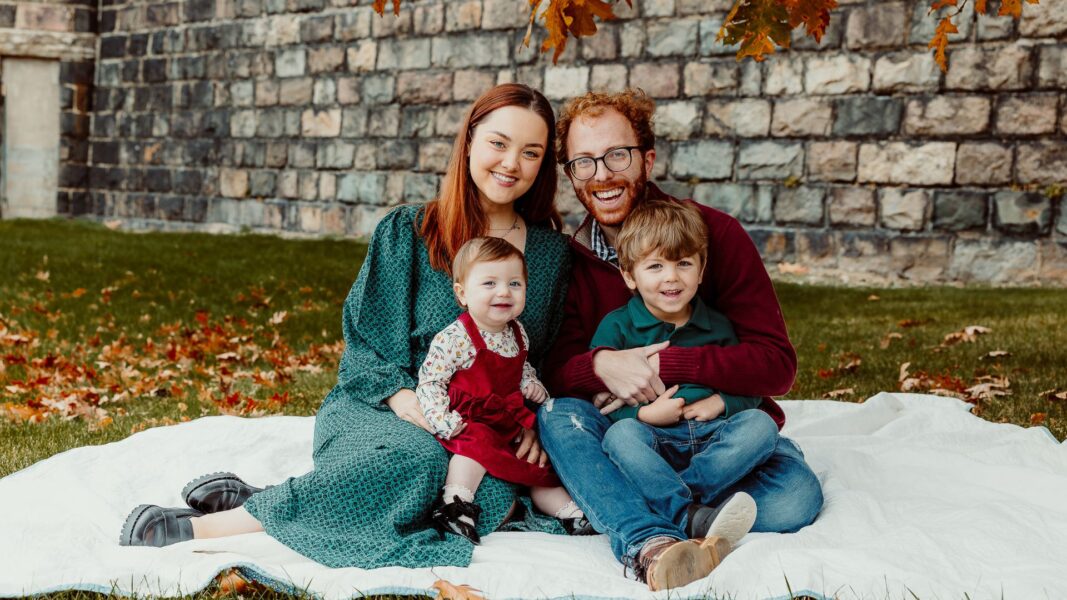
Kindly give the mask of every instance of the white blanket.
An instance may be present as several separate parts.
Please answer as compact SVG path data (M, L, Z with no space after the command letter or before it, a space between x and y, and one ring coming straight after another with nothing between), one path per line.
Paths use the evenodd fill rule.
M964 402L932 396L881 394L860 405L817 400L782 402L789 421L785 432L801 445L824 487L826 503L816 523L795 534L752 534L706 579L669 593L669 598L787 598L790 593L830 598L1005 598L1013 600L1067 596L1067 445L1057 443L1045 429L990 423L970 415ZM472 585L492 600L516 598L667 598L668 593L650 594L643 585L624 578L604 536L573 538L534 533L496 533L485 537L469 568L330 569L309 561L262 533L185 543L161 549L119 547L118 536L125 515L140 502L179 507L181 486L196 475L219 470L235 471L252 484L269 484L309 470L313 419L290 417L251 419L211 417L175 426L148 430L111 445L73 449L0 480L0 597L68 589L96 590L124 595L177 595L203 589L220 570L236 565L277 587L289 586L328 599L374 594L434 594L430 587L439 578Z

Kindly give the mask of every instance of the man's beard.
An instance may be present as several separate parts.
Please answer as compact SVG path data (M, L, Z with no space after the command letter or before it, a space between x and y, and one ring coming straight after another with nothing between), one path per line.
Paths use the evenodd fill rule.
M622 195L627 197L626 202L611 210L604 210L600 208L598 200L593 196L593 192L616 188L619 184L612 184L607 186L594 184L593 182L587 183L583 189L577 192L578 199L598 223L607 226L620 226L635 206L644 200L647 185L647 174L642 164L641 172L635 180L625 183Z

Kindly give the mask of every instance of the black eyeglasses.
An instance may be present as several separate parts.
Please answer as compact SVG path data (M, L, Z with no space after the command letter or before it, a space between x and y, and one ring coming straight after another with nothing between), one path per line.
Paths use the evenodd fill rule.
M632 150L639 150L640 146L626 146L613 149L599 157L579 157L565 163L565 168L569 174L578 180L587 180L595 176L599 161L603 162L606 168L614 173L626 170L632 164Z

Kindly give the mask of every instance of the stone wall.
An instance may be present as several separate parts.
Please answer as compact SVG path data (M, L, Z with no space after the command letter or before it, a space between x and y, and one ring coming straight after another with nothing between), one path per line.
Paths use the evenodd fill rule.
M91 93L94 75L97 15L96 0L40 0L31 2L0 0L0 64L6 58L24 58L59 61L60 106L56 107L42 106L41 110L60 110L59 169L58 193L55 213L61 214L80 214L90 212L88 175ZM0 97L0 115L3 109L3 101Z
M527 0L465 0L404 2L400 17L373 15L368 2L337 0L102 1L93 106L90 201L81 209L137 227L286 231L309 235L367 235L391 204L432 198L464 108L479 93L496 82L519 81L539 87L555 102L586 91L640 86L657 98L658 158L654 175L670 191L726 210L742 219L770 265L788 263L821 275L918 281L1067 282L1067 220L1060 195L1067 176L1067 1L1025 5L1022 21L964 15L946 74L937 69L926 46L936 21L925 13L929 2L843 1L822 44L798 38L793 51L741 64L713 39L730 3L724 0L639 0L593 38L570 44L558 64L520 44L527 20ZM560 201L572 224L582 212L566 184Z

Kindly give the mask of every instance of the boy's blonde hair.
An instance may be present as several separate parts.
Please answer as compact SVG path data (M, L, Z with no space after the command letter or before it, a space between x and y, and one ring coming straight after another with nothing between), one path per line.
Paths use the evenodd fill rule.
M523 253L516 247L509 242L501 238L484 236L473 238L461 246L453 259L452 268L453 283L462 284L474 265L481 262L493 262L505 260L512 257L518 258L522 265L522 272L524 280L528 278L527 268Z
M676 260L695 254L699 255L702 268L706 264L708 249L708 232L706 224L698 208L689 202L656 199L643 201L626 217L615 244L620 268L631 275L636 264L657 250L668 260Z

